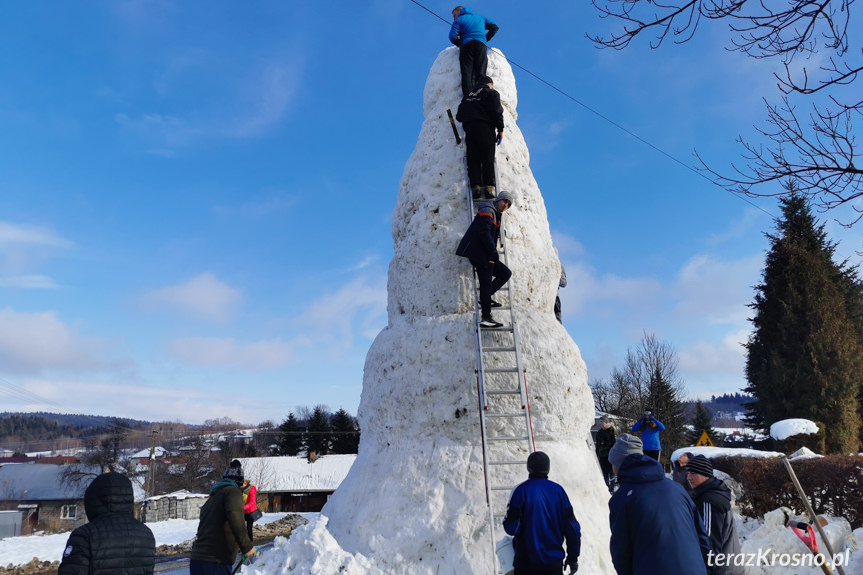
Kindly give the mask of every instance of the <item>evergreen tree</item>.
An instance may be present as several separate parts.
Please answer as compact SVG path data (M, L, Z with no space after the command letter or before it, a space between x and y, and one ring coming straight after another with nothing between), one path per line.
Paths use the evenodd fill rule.
M283 422L279 425L278 454L284 456L297 456L303 447L303 439L299 424L294 414L291 412Z
M699 440L703 432L707 433L708 437L716 444L718 438L716 433L712 426L712 419L708 410L704 406L700 399L696 404L692 431L688 436L689 443L693 445Z
M330 421L333 434L332 445L332 452L338 454L354 454L358 452L360 436L359 429L356 420L346 410L342 408L332 415Z
M863 340L860 321L861 293L856 268L833 261L836 244L828 240L822 224L817 224L804 198L795 193L780 200L783 215L776 222L777 234L766 234L771 245L753 304L753 331L746 345L748 353L746 365L747 386L744 390L755 398L747 404L749 425L765 430L774 422L789 418L804 418L825 424L825 446L828 453L856 453L860 437L861 417L858 400L863 384Z
M314 452L319 456L324 455L330 451L332 444L332 439L331 428L329 424L329 415L323 406L317 406L309 418L305 438L305 445L308 453Z
M666 426L666 430L660 434L662 450L662 454L667 460L673 451L685 443L686 438L685 431L684 403L682 399L682 386L679 382L673 383L678 378L677 371L677 360L676 355L668 344L658 342L652 334L647 341L657 350L661 349L669 353L669 362L664 365L656 365L648 383L648 406L653 408L654 416Z

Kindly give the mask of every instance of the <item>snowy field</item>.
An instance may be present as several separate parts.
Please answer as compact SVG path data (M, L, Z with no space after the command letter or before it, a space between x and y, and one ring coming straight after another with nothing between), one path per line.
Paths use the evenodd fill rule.
M56 534L13 537L0 540L0 566L17 565L26 564L34 558L44 561L59 561L61 557L70 533L65 532ZM196 533L198 520L184 520L177 519L158 522L146 523L155 535L156 545L176 545L192 539ZM265 513L257 524L265 524L277 521L285 517L289 513ZM310 521L312 521L320 514L316 513L298 513Z

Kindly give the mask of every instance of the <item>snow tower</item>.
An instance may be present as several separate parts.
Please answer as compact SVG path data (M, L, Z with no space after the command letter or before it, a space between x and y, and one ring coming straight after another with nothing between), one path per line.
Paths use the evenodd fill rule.
M424 119L415 150L405 166L393 215L394 254L388 276L388 326L377 336L367 355L358 419L363 433L358 456L347 477L324 508L327 529L357 572L415 575L446 573L489 575L496 573L486 494L478 398L473 273L468 260L456 256L454 250L473 216L468 202L464 144L456 145L446 109L456 110L461 98L458 48L442 50L432 67L424 89ZM614 573L609 554L608 495L589 440L595 413L585 365L574 342L552 313L561 269L552 241L544 202L529 166L529 153L516 121L517 92L511 67L500 52L490 49L488 71L504 105L505 137L497 151L498 189L513 192L516 205L504 214L511 294L517 319L536 446L552 458L550 478L565 487L582 528L581 572L597 574ZM527 479L526 467L520 465L507 471L511 486ZM321 539L298 531L289 542L293 549L304 536L313 547ZM521 444L511 447L513 459L527 460L527 449ZM504 534L499 525L494 529L498 538Z

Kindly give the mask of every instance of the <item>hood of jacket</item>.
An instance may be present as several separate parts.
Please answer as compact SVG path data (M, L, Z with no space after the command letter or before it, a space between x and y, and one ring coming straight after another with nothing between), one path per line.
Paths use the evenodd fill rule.
M696 502L707 501L717 508L726 511L731 510L731 502L732 498L731 491L725 483L717 478L713 477L693 490L692 494L693 498Z
M473 13L472 9L471 9L467 7L463 7L458 16L461 16L467 14L471 14Z
M618 471L617 478L619 483L645 483L665 480L665 475L663 469L659 462L648 456L641 454L629 454L623 461Z
M86 490L84 498L85 510L88 520L92 522L99 517L111 513L123 513L131 515L133 511L134 496L131 481L125 476L116 472L109 472L96 477Z

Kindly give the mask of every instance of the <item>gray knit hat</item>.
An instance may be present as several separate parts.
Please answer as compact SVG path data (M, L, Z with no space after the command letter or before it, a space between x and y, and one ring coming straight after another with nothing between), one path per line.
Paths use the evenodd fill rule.
M514 206L514 202L513 195L509 192L505 191L501 191L498 195L494 200L495 204L499 201L504 200L508 201L511 207Z
M636 436L628 434L620 434L617 438L615 443L609 452L608 457L609 462L614 466L619 468L626 457L632 454L643 454L643 445L641 439Z
M696 473L709 478L713 478L713 467L712 462L703 455L699 454L691 458L684 468L691 473Z

